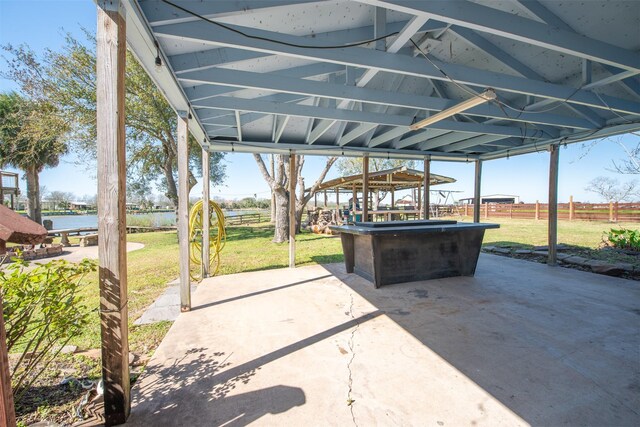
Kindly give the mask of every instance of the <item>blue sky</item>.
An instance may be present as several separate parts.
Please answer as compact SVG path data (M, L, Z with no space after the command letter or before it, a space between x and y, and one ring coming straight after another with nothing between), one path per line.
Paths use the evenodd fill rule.
M81 26L93 30L96 20L95 4L90 0L0 0L0 44L27 44L38 53L47 48L58 50L63 44L63 32L70 32L82 38ZM598 196L584 190L590 180L598 176L610 176L626 182L632 178L611 172L612 161L624 158L624 152L614 140L603 140L588 150L579 143L560 149L559 202L566 202L572 194L576 201L600 201ZM548 169L549 157L547 151L486 162L483 166L482 194L508 194L519 195L524 202L546 201L548 190ZM213 189L211 194L231 198L240 198L256 194L260 197L268 197L269 191L251 155L234 153L226 156L228 177L224 185ZM74 192L77 196L96 194L96 183L92 165L78 167L73 156L66 156L57 168L46 170L41 174L40 182L50 190ZM433 162L431 172L455 178L458 182L437 188L458 191L455 198L470 197L473 193L473 178L474 168L472 163ZM305 165L304 175L308 184L314 181L322 169L325 158L308 156ZM18 89L13 82L0 78L0 92ZM631 144L632 137L622 136L614 139ZM202 187L198 184L192 191L192 195L199 193ZM329 178L338 177L336 169L329 173ZM0 70L5 69L5 61L0 59Z

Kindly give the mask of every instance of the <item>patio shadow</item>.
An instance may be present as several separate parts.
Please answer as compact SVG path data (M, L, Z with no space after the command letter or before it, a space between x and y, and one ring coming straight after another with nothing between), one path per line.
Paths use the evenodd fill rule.
M191 311L201 310L207 308L231 302L260 295L281 290L322 279L331 277L331 275L326 275L319 277L300 281L272 288L270 288L255 292L230 298L224 300L211 302L212 303L203 304L198 306L192 307Z
M133 407L135 408L126 424L130 426L146 426L152 421L154 425L178 425L201 426L221 425L230 426L244 426L268 414L282 413L306 403L306 397L302 388L283 385L274 386L239 394L233 394L233 390L237 387L248 384L263 366L382 315L382 311L375 311L333 327L234 367L228 360L231 355L224 352L214 352L205 347L193 348L187 351L183 357L170 364L166 361L160 365L148 366L143 384L134 396Z

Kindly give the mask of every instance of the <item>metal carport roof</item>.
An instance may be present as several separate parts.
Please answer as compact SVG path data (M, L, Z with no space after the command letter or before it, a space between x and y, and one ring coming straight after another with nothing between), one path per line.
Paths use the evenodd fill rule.
M640 130L640 3L633 1L562 1L493 0L417 1L390 0L294 1L288 0L232 1L126 0L127 38L132 50L176 110L191 112L190 131L211 151L272 152L331 155L368 153L372 156L445 160L491 159L541 150L556 142L562 144ZM488 88L494 89L498 98L413 132L408 126L430 115L469 99Z

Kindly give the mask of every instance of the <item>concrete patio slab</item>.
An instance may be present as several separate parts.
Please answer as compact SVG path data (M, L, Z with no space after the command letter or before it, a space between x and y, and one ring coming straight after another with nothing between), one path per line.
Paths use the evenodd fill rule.
M81 247L76 245L63 248L63 252L62 255L38 259L33 261L35 263L45 263L54 260L65 260L71 262L79 262L86 258L91 259L98 259L98 246L93 246ZM126 248L127 252L135 251L144 248L145 244L134 242L127 242Z
M155 323L161 321L175 321L180 313L180 294L179 279L169 282L167 289L156 299L134 323L136 325L141 325ZM192 284L191 289L192 294L196 291L197 287Z
M370 282L344 271L343 265L312 266L223 276L205 280L193 295L193 310L179 316L133 389L133 406L128 425L298 425L575 425L640 425L640 283L496 256L481 254L476 276L407 283L374 289Z

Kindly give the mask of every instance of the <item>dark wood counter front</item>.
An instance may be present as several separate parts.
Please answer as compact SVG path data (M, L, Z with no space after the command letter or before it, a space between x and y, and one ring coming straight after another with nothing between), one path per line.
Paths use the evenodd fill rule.
M384 285L414 281L459 276L474 276L476 266L485 230L492 228L499 228L499 224L475 223L457 223L456 221L424 220L425 221L382 222L356 223L355 225L329 226L334 231L340 232L345 259L347 273L355 273L373 282L376 288Z

